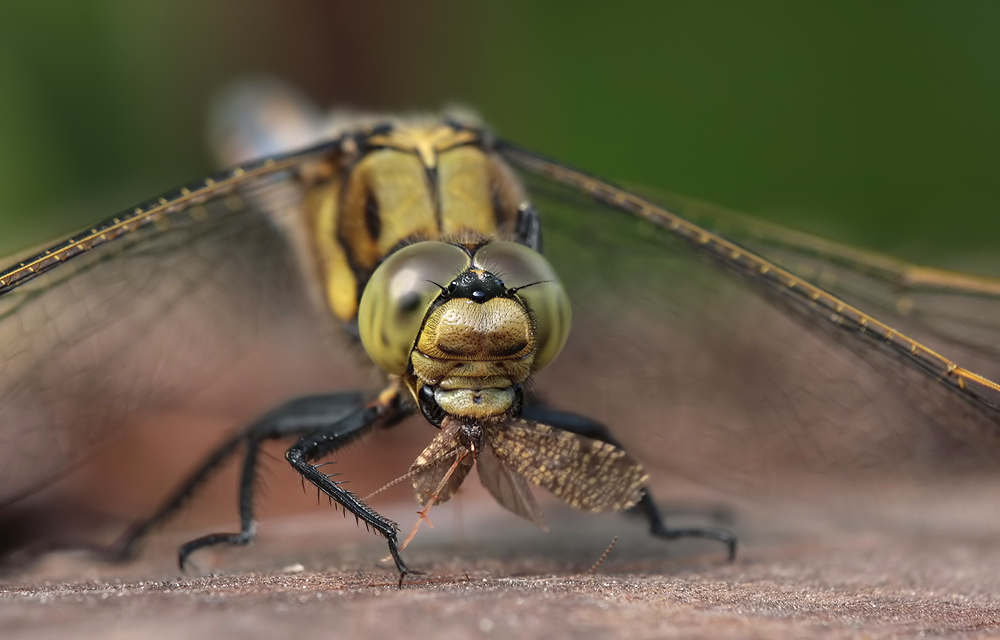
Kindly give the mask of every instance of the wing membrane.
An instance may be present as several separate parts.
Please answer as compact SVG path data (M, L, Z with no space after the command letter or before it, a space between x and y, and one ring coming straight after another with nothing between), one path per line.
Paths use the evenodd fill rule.
M239 371L238 362L257 357L277 371L285 349L298 348L297 357L312 351L314 363L325 355L337 361L338 339L311 300L310 283L304 276L298 249L285 232L283 216L300 214L302 197L292 170L322 153L322 148L238 168L167 195L108 220L11 266L0 274L0 501L11 503L54 477L66 474L98 444L137 416L169 407L190 406L206 387ZM278 387L273 398L245 398L237 413L246 419L291 392ZM344 380L357 380L353 370L360 360L339 363ZM312 391L323 377L314 382L288 381ZM315 349L316 343L328 346L327 352Z
M900 477L940 478L945 471L997 468L998 390L990 378L1000 373L1000 365L990 352L977 347L993 335L988 318L977 325L960 316L946 336L923 316L909 317L884 300L877 320L846 300L810 284L789 271L709 232L594 178L538 161L537 156L507 154L514 164L543 178L529 177L532 196L542 216L546 252L564 281L574 303L574 327L563 355L534 381L540 397L551 404L603 421L649 466L732 490L804 491L792 472L854 480L885 473ZM989 278L968 287L959 277L949 279L947 294L971 303L995 305ZM853 264L840 267L869 295L891 285ZM813 256L816 266L837 261ZM610 209L632 213L635 217L615 215Z
M900 260L849 247L753 219L743 214L674 194L657 193L650 195L651 199L713 231L739 242L756 253L855 305L877 315L902 329L922 334L927 341L940 340L942 349L963 346L978 353L988 352L993 363L1000 359L1000 279L973 275L910 264Z
M510 467L497 455L491 447L487 446L477 455L477 469L482 484L497 501L501 505L516 515L531 521L544 530L548 530L541 510L525 478Z
M617 511L634 505L641 497L641 488L648 477L640 465L626 452L610 444L527 420L513 420L486 432L487 445L498 459L515 474L546 489L575 508L587 511Z
M507 145L500 145L503 155L518 167L575 189L606 205L634 215L664 229L730 269L752 280L755 285L781 295L804 312L828 321L864 340L881 343L884 347L894 351L915 368L923 371L968 400L980 406L984 412L994 417L1000 417L1000 385L955 363L915 340L782 267L717 234L647 200L602 181L529 152Z
M446 502L458 491L474 464L474 457L460 442L457 433L458 424L443 428L412 464L409 471L413 478L412 485L421 506L426 506L433 498L433 504L440 504Z

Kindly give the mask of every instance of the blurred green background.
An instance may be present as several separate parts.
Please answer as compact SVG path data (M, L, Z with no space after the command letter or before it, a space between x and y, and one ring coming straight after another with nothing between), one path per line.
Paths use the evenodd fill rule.
M807 3L799 1L610 3L326 2L319 0L3 1L0 13L0 248L10 250L108 215L212 169L204 145L204 115L213 90L242 75L267 73L283 77L323 104L400 110L460 103L474 107L504 136L601 175L690 195L839 240L922 261L971 266L1000 254L1000 4L994 0Z

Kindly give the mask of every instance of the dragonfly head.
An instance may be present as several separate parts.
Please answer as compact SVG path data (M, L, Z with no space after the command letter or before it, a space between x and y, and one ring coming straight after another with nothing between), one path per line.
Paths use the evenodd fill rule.
M372 359L388 373L402 376L427 418L437 425L447 415L481 420L508 417L520 411L522 385L530 375L551 363L565 344L570 324L570 308L567 295L549 263L534 250L512 242L492 242L473 247L428 240L410 245L392 254L376 269L364 290L359 307L358 324L363 345Z

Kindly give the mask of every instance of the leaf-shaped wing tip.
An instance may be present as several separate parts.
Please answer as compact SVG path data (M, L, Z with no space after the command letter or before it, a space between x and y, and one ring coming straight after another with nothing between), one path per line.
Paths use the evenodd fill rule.
M641 489L649 477L642 466L626 452L610 444L532 421L517 419L486 430L486 445L509 471L548 490L574 508L592 512L615 511L625 509L637 503L642 495Z

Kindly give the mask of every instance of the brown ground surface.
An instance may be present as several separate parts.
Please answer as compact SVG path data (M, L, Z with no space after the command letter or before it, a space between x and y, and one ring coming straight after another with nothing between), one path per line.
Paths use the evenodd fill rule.
M707 542L662 543L645 537L642 526L621 518L576 515L547 504L553 531L545 535L472 495L457 509L446 505L431 513L436 529L424 529L405 554L410 563L427 571L423 579L409 579L400 590L381 541L322 512L265 521L258 543L249 548L200 554L200 570L222 572L200 577L182 576L171 566L174 546L192 532L167 532L150 541L137 562L112 568L71 553L50 555L26 572L6 576L0 586L0 631L3 638L236 638L279 637L408 638L801 637L805 638L1000 637L1000 536L988 525L994 514L958 523L933 513L917 527L908 508L905 518L835 518L826 509L754 511L737 519L744 546L736 563L726 564L716 546ZM592 574L587 572L617 533L622 536L606 560ZM413 519L402 506L396 513L406 533Z

